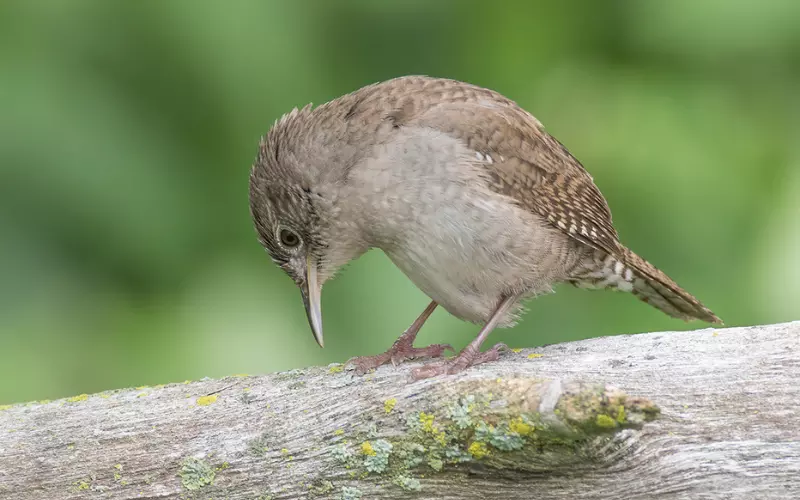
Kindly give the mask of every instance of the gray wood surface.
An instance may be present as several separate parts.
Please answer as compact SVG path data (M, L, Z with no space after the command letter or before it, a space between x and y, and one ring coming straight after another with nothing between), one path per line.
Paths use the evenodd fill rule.
M0 499L244 499L253 500L310 498L531 499L800 499L800 322L777 325L605 337L504 354L498 362L474 368L459 376L408 383L410 365L384 367L361 378L343 366L320 367L256 377L238 377L115 391L54 401L0 407Z

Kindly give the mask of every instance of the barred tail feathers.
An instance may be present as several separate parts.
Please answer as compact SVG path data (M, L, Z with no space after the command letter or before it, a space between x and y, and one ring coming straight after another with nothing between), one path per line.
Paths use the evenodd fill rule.
M582 288L603 289L613 289L629 292L641 300L669 315L687 321L698 319L711 323L722 323L721 319L694 297L683 289L663 272L627 248L623 248L619 255L602 254L591 260L596 263L590 270L585 264L571 281L574 285Z

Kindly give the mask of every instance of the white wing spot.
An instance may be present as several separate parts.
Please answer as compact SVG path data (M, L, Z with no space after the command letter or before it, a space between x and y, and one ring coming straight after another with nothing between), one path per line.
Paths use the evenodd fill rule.
M482 161L484 160L483 156L480 152L476 152L476 155L477 159Z
M633 272L630 268L626 268L624 272L624 279L629 282L632 281L633 277Z
M618 276L622 274L624 267L623 263L619 261L615 261L614 264L614 274Z

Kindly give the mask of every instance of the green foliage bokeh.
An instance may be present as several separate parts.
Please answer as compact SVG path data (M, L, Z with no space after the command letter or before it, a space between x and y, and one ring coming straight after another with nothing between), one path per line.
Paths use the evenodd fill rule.
M427 299L379 252L370 252L326 286L322 297L327 349L319 350L309 333L299 294L259 247L248 214L247 179L259 138L282 113L308 102L321 103L369 83L405 74L426 74L460 79L501 91L535 114L585 165L609 200L622 240L700 298L730 325L800 319L800 93L800 3L792 0L562 1L137 1L18 1L0 2L0 403L237 373L265 373L383 351L426 305ZM596 293L560 287L557 293L532 301L523 322L490 338L514 346L529 346L610 334L692 328L622 294ZM419 343L448 342L462 348L478 330L438 310L420 336Z

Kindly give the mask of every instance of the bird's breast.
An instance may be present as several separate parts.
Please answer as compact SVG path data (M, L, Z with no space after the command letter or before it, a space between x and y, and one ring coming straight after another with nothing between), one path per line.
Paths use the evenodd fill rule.
M488 188L484 166L476 162L476 154L460 141L443 134L421 129L404 132L394 141L376 150L374 157L352 171L353 181L356 186L351 196L362 209L360 215L373 246L381 248L398 267L424 292L452 314L462 319L479 323L487 320L500 299L511 292L529 295L550 291L552 283L565 277L566 236L550 226L537 215L521 207L508 198Z

